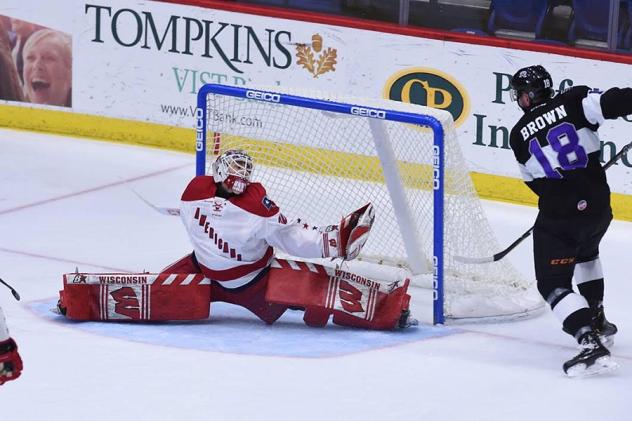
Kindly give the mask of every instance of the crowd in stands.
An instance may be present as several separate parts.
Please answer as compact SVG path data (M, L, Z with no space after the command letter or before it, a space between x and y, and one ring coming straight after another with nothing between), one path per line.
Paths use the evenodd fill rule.
M530 40L538 42L614 51L627 54L632 47L632 28L630 24L632 12L632 0L439 0L229 0L235 3L245 3L356 17L414 26L468 33L477 35Z

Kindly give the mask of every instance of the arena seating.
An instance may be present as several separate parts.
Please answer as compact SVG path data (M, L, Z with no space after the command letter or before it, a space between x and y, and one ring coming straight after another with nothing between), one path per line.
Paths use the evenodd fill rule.
M549 7L548 0L523 0L519 2L511 0L492 0L490 6L490 15L487 29L490 34L497 34L501 33L506 36L510 36L515 35L521 38L523 37L536 39L543 38L543 25Z

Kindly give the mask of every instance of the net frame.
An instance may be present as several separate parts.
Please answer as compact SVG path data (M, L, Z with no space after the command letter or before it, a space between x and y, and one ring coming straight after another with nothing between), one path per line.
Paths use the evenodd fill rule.
M280 104L367 119L378 150L380 141L375 140L385 136L385 143L389 143L388 136L381 122L392 122L427 127L432 131L432 257L429 267L420 264L424 259L415 259L419 254L415 247L415 239L406 239L407 229L411 222L406 215L396 217L405 244L408 266L414 274L430 269L430 277L427 281L433 291L433 320L435 324L445 324L446 259L445 252L446 172L446 130L453 138L451 142L456 143L452 118L448 113L424 107L417 107L413 112L409 112L411 104L404 104L392 101L362 99L354 98L350 101L331 99L333 95L316 94L312 93L299 95L284 92L278 87L271 89L255 89L214 84L206 84L198 91L198 100L196 112L196 174L201 175L206 173L208 164L207 151L207 138L209 130L209 98L216 95L272 104ZM491 314L493 318L512 318L530 314L541 306L540 300L529 297L519 310L501 308L499 315ZM463 277L453 274L454 261L450 260L450 284L459 284L464 291L469 291L469 287ZM389 193L394 203L400 201L398 188L389 186ZM465 315L447 314L451 318L467 318L478 319L487 317L487 315L476 314L471 316ZM387 161L389 152L387 147L385 151L379 151L381 165L385 153ZM385 182L389 184L388 170L384 168ZM474 306L480 304L470 298L466 297ZM489 245L492 250L499 247L495 243ZM501 301L500 308L505 305ZM480 274L473 275L480 278Z

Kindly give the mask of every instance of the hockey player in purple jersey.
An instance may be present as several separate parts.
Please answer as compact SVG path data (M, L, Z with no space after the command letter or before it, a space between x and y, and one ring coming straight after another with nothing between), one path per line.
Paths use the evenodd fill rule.
M612 88L604 92L584 86L576 86L555 95L552 78L543 66L537 65L520 69L511 79L512 100L517 101L524 114L511 130L510 143L525 183L538 197L539 212L534 227L534 260L538 289L562 324L563 330L578 340L580 353L563 364L563 371L571 377L604 372L616 368L617 364L612 360L607 346L612 344L617 327L606 319L603 306L604 290L604 279L599 253L599 245L612 219L609 188L604 170L600 162L600 142L597 131L605 119L615 119L632 113L632 88ZM577 292L573 290L573 278L577 287Z

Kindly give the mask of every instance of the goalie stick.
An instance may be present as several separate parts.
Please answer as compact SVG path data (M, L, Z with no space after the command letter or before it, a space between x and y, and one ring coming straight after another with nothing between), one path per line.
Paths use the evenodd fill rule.
M458 262L469 264L482 264L495 262L501 260L523 241L530 236L535 226L532 226L509 246L503 250L491 256L483 257L468 257L455 255L454 260ZM616 163L624 155L625 155L632 146L632 142L631 142L622 147L623 148L602 167L606 170Z
M153 209L162 214L172 216L179 216L181 211L177 208L159 207L150 202L141 195L136 191L133 189L130 190L140 199L146 204Z
M0 277L0 283L4 284L11 292L14 297L17 301L20 301L20 296L18 292L11 286L3 280Z

